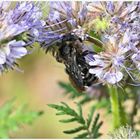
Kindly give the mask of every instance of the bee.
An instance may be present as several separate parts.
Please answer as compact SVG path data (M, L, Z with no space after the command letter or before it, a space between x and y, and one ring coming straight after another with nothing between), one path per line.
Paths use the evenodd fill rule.
M98 79L97 78L95 75L89 73L89 67L90 67L88 63L87 63L85 59L85 55L89 54L90 53L92 52L85 51L83 52L82 53L82 54L77 53L72 54L71 60L70 62L65 64L66 68L66 71L69 76L69 78L72 84L77 90L81 92L81 91L85 91L86 87L88 87L92 85L93 83L97 82Z
M76 34L70 33L67 34L62 36L61 39L57 40L55 45L48 47L47 51L47 53L49 49L51 51L53 55L59 63L63 63L65 66L65 70L66 72L69 76L69 78L73 86L80 92L85 91L85 89L98 81L98 78L94 75L89 73L89 68L91 67L86 60L86 58L85 57L90 54L95 54L95 52L87 50L84 50L84 41L79 37ZM102 46L103 44L99 41L89 36L86 36L86 37L89 42L93 42L97 45L98 45Z
M83 43L82 39L77 36L73 34L68 34L64 36L63 36L62 40L59 41L61 42L57 42L56 46L58 46L58 47L57 51L54 51L53 53L57 61L61 63L64 63L66 72L69 76L69 78L73 86L79 91L84 91L85 89L85 87L91 86L93 83L97 81L97 77L94 75L89 73L89 70L90 66L86 61L85 57L89 54L94 54L94 52L86 50L87 51L83 51Z

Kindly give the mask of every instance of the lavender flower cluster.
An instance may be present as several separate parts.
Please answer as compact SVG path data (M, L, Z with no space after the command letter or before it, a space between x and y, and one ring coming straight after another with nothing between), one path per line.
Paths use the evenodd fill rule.
M106 84L115 84L120 85L121 81L128 80L128 82L132 81L136 85L140 80L140 20L140 2L50 2L50 11L47 22L48 23L47 38L46 44L43 46L47 47L53 45L53 43L64 35L70 33L74 33L78 36L84 41L87 42L86 38L90 31L93 31L98 34L101 38L101 40L104 45L99 47L102 47L102 51L98 52L91 56L87 55L88 62L91 67L89 70L89 73L96 75L101 83ZM94 44L93 42L93 52L94 50Z
M138 84L140 80L140 2L81 2L63 1L61 2L49 2L49 13L46 20L42 20L42 13L40 5L33 2L17 2L15 6L11 6L11 2L0 2L0 41L1 45L0 50L0 72L1 72L8 68L14 68L15 66L16 60L28 54L27 46L31 45L35 42L39 42L41 46L46 49L55 45L58 40L62 39L64 35L71 33L76 35L84 42L84 46L88 49L87 41L87 37L90 36L90 32L92 31L99 35L102 43L100 52L96 52L92 55L85 55L88 64L92 67L89 70L89 72L97 77L101 83L106 84L115 84L119 85L121 81L128 80L128 82L133 81L134 84ZM92 41L92 51L95 51L95 45Z
M117 84L124 79L127 79L128 75L130 77L132 81L136 84L140 81L140 58L139 54L140 50L140 2L101 2L97 3L90 3L88 6L89 11L91 15L96 13L95 20L100 17L100 21L104 19L107 23L107 28L103 31L99 31L102 32L100 35L102 38L103 43L104 41L104 51L99 53L99 54L94 55L94 60L90 62L91 67L92 66L97 66L96 68L90 69L90 73L96 74L102 81L111 84Z
M16 2L15 6L14 3L15 2L3 1L1 2L0 3L0 72L2 72L9 68L14 69L16 65L16 59L19 59L28 54L27 46L32 45L35 40L38 34L38 27L41 26L42 21L41 20L42 13L39 7L39 3L38 6L36 5L32 2Z

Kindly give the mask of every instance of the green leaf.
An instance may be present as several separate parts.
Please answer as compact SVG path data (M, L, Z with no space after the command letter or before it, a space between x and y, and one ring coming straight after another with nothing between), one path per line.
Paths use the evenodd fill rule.
M88 114L87 123L87 124L88 129L92 121L93 116L95 111L95 107L92 107L90 113Z
M97 133L94 138L100 138L98 137L102 136L102 133Z
M99 119L99 114L97 114L92 126L92 132L93 138L97 138L102 134L98 132L103 123L102 121L98 123Z
M59 105L49 104L48 106L62 112L62 115L69 115L74 116L78 116L78 114L72 109L67 105L63 103L61 103L65 106Z
M78 113L68 105L66 103L62 102L61 104L63 105L55 105L49 104L48 106L57 110L58 112L59 110L59 115L65 115L72 116L72 118L59 120L61 121L59 122L66 123L76 122L81 125L80 126L70 130L62 131L66 134L71 134L80 132L84 130L84 132L83 133L78 135L76 138L97 138L102 134L100 133L99 132L99 128L101 127L102 123L103 122L98 123L99 118L99 114L98 113L94 120L93 124L90 128L90 125L93 119L93 115L95 111L95 107L96 106L92 107L92 109L89 114L87 120L84 119L83 114L82 108L81 104L77 103L76 104L78 108Z
M13 108L12 108L14 104L14 100L16 100L14 98L10 100L5 103L3 103L5 104L0 107L0 119L2 119L6 117L7 117L7 115L11 113Z
M76 137L74 138L77 139L86 138L88 136L88 132L83 132L85 133L80 134Z
M78 120L75 118L71 118L71 119L59 120L60 122L65 123L70 123Z
M80 93L70 84L65 83L63 82L59 82L59 86L61 87L65 90L64 94L69 95L69 98L72 99L76 99L82 97L82 99L80 99L79 103L83 105L84 104L92 100L92 99L88 94L84 93L85 92Z
M79 103L82 105L86 103L88 103L93 99L90 97L85 93L83 96L83 100L82 98Z
M37 112L29 111L25 110L27 109L27 105L19 105L17 108L14 104L15 99L13 99L8 101L4 104L4 105L0 107L0 138L8 138L9 136L9 132L16 131L20 128L20 125L25 124L29 124L34 123L32 122L42 114L42 112Z
M66 103L62 102L60 103L63 104L65 107L70 109L70 108Z
M83 117L81 116L83 115L82 112L82 108L80 104L78 103L76 103L78 107L79 116Z
M64 94L69 94L70 96L68 97L72 99L80 96L83 95L77 91L73 86L70 85L72 84L67 84L63 82L60 82L58 83L60 87L61 87L65 90Z
M99 119L99 114L97 114L93 123L92 128L92 132L94 132L98 121Z
M95 128L93 134L95 139L96 138L97 138L103 134L97 132L99 131L99 130L103 123L104 122L100 122Z
M65 113L63 112L60 112L56 113L56 115L65 115Z
M76 133L82 130L83 130L87 129L83 126L80 126L80 127L70 130L62 131L67 134L71 134Z

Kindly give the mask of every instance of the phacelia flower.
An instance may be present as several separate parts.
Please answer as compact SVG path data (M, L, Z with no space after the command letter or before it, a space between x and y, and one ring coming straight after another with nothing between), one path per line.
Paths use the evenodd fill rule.
M15 6L11 6L12 2L8 2L2 1L4 2L0 2L0 72L1 72L8 68L14 68L16 59L19 59L28 54L27 47L26 49L27 46L32 44L37 36L37 30L40 25L41 21L41 12L39 8L39 7L32 2L17 2Z
M129 23L132 22L130 21L135 19L135 17L134 13L135 13L138 6L137 3L122 2L118 2L108 1L106 2L90 2L88 5L88 10L90 15L93 16L94 16L94 20L97 21L96 19L100 19L102 21L106 21L108 25L107 32L112 34L113 31L113 33L120 32L120 33L122 32L129 27ZM95 27L97 26L95 25L99 23L98 22L94 22ZM96 32L96 28L92 28L95 30Z
M47 47L54 44L58 39L62 38L62 36L69 33L73 33L83 39L85 38L85 33L86 33L88 29L88 25L90 22L92 17L88 16L87 9L87 3L85 2L76 2L68 1L65 1L61 2L50 2L50 10L47 21L46 22L47 24L45 30L41 31L46 33L44 34L43 38L45 39L45 43L43 47Z
M127 47L122 45L122 42L118 44L118 42L114 39L116 38L110 38L105 46L105 51L98 54L93 55L93 60L92 60L88 63L92 66L91 67L89 71L89 72L96 75L100 80L101 81L106 83L113 84L117 83L122 80L123 76L123 71L125 68L125 66L124 65L126 60L125 59L126 53L130 50Z
M140 49L138 52L132 55L132 59L133 61L136 65L136 66L140 72Z
M129 43L133 42L133 46L137 44L135 43L138 43L140 39L140 25L139 27L140 19L140 3L138 2L111 2L107 1L109 2L100 2L94 3L96 2L91 2L88 6L88 10L91 16L93 15L95 17L93 21L95 21L92 29L98 32L99 30L101 36L104 38L106 36L111 36L113 35L119 39L121 39L127 31L128 34L129 32ZM99 22L98 23L96 19L101 19L99 20L102 24L103 22L104 21L106 21L107 27L103 30L100 31L100 29L96 30L96 23L98 26ZM102 26L103 26L101 29L106 26L103 23Z
M89 72L96 75L102 83L116 84L118 83L128 76L129 76L134 83L138 81L132 76L135 75L136 71L139 73L140 68L139 50L140 52L140 25L139 27L140 19L140 3L138 2L100 2L94 3L96 2L91 2L88 6L88 10L90 15L93 15L95 18L107 21L107 28L104 29L106 30L97 31L101 37L101 39L104 44L104 50L99 53L94 55L92 60L88 63L92 66ZM92 28L92 29L96 31L96 28ZM97 24L99 23L94 23Z

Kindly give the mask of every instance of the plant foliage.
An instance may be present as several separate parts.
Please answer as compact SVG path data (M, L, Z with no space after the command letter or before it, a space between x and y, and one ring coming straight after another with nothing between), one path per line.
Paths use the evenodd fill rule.
M81 97L80 101L79 102L80 104L84 104L92 100L92 98L87 94L78 92L71 84L62 82L57 83L59 84L59 86L65 90L64 93L64 94L69 96L70 99L76 99L80 97Z
M64 95L68 95L68 98L71 99L80 99L78 103L82 105L83 105L90 102L91 101L95 99L96 98L91 97L86 93L83 92L83 93L78 92L70 83L58 82L60 83L58 83L60 87L64 89ZM110 102L108 98L103 98L95 104L96 108L97 109L106 108L108 114L109 113L110 113L111 108L110 106Z
M101 132L100 134L99 130L103 122L99 120L100 115L98 114L93 118L95 110L95 107L93 106L90 111L86 120L83 116L83 111L81 105L82 104L76 103L78 108L77 111L76 111L70 107L70 106L63 102L61 102L61 105L49 104L48 106L57 110L58 112L57 111L56 115L66 115L70 117L68 119L64 119L60 120L60 122L65 123L77 122L80 125L77 127L69 130L63 131L65 134L77 134L75 138L97 138L101 136Z
M7 101L4 105L0 107L0 138L9 138L10 132L17 131L22 124L32 124L34 120L40 116L43 112L42 111L38 112L30 111L26 111L27 105L21 105L17 107L15 107L14 102L15 104L14 100L15 101L14 99Z

